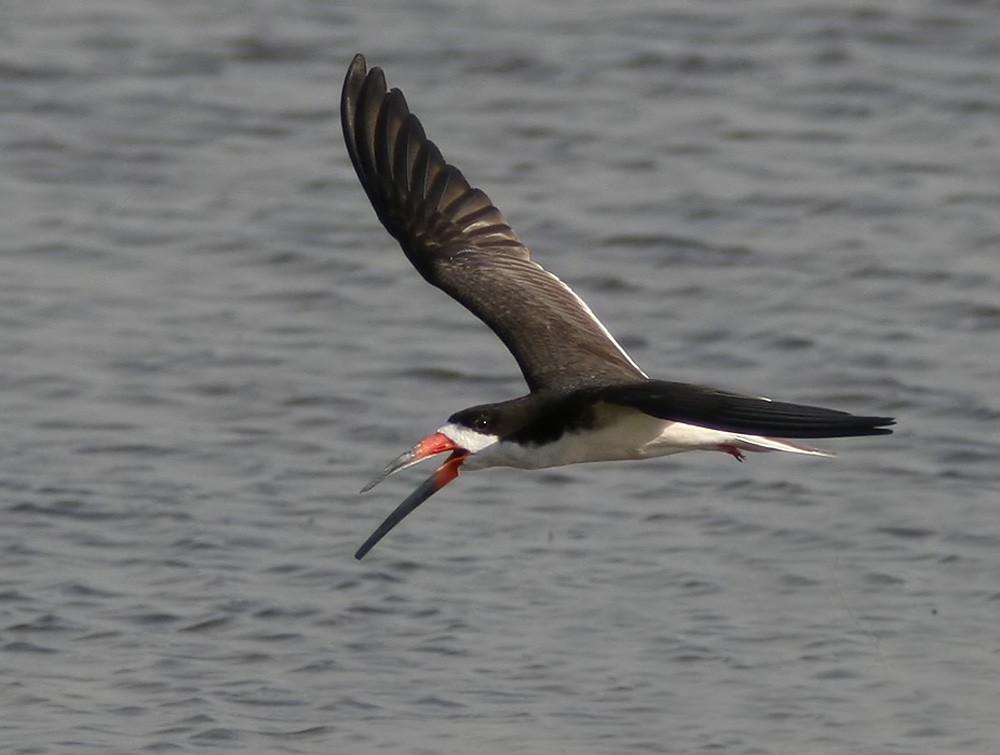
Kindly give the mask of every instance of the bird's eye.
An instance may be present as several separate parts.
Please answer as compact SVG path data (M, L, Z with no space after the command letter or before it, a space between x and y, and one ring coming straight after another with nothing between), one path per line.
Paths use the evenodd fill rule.
M476 430L485 431L489 429L490 425L489 419L485 416L481 416L476 419L475 426Z

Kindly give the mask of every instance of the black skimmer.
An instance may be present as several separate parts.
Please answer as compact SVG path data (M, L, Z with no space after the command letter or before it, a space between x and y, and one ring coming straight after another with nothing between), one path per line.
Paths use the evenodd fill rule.
M359 560L412 510L463 472L499 466L533 469L584 462L649 458L693 450L722 451L742 461L746 452L780 451L828 457L830 453L786 440L891 434L892 417L855 416L846 412L741 395L709 387L651 379L634 362L584 302L568 286L530 259L529 251L485 193L471 185L428 138L398 89L389 90L381 68L368 69L363 55L354 56L342 90L341 117L348 154L377 216L421 275L474 313L503 341L521 368L530 393L515 399L471 407L453 414L443 426L390 463L362 492L390 475L435 454L450 453L443 465L398 506L355 554Z

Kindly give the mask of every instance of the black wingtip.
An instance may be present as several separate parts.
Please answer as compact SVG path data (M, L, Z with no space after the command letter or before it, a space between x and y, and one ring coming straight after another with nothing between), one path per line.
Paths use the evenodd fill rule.
M886 434L893 434L893 429L889 426L894 426L896 422L895 418L889 417L876 417L870 419L874 420L873 425L873 434L877 434L881 435Z
M847 414L843 421L850 424L840 429L847 431L843 437L855 436L886 435L894 432L890 426L897 424L894 417L856 416Z

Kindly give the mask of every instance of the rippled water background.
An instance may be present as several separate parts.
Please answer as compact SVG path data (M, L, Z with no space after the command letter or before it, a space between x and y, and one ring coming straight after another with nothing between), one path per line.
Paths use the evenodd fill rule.
M0 30L0 422L0 747L10 753L252 752L257 753L995 753L1000 751L1000 398L1000 13L995 2L576 2L391 2L348 5L305 0L135 2L6 0ZM650 374L900 418L896 436L828 442L837 460L755 456L744 465L710 454L523 474L508 469L467 476L433 499L359 564L352 552L426 472L405 472L362 498L355 492L376 469L463 406L520 394L515 363L472 316L420 280L376 221L345 158L336 107L342 75L357 50L385 68L446 154L497 201L543 263L575 286Z

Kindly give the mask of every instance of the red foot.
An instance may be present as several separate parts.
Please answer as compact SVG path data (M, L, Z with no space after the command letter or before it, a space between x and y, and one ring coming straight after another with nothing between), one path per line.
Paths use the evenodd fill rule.
M732 445L726 444L720 444L717 449L729 454L734 457L737 461L742 462L744 461L745 457L741 450Z

